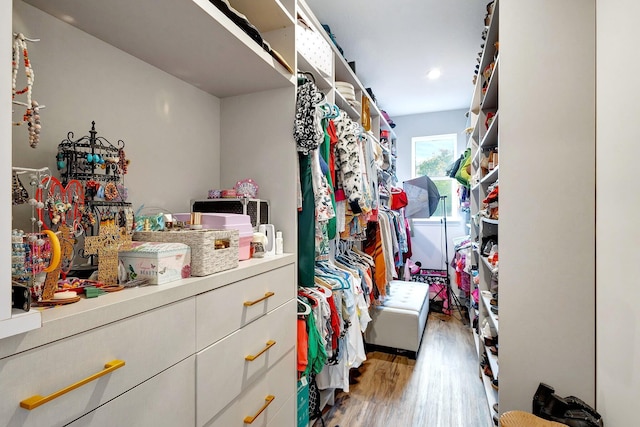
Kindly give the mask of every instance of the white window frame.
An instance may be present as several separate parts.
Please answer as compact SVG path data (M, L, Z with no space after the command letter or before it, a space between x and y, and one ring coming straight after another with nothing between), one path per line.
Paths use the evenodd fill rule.
M453 143L453 161L457 160L459 155L458 150L458 136L455 132L450 134L445 134L411 137L411 177L414 178L418 177L416 170L416 145L422 143L427 143L436 141L440 141L448 139ZM451 181L451 200L446 201L447 205L452 207L450 216L447 216L447 221L460 221L461 219L459 209L455 209L454 203L458 204L456 199L454 202L459 184L456 180L447 176L443 176L441 177L429 177L433 182L447 179ZM443 216L431 216L433 217L422 219L414 219L417 220L431 222L440 222Z

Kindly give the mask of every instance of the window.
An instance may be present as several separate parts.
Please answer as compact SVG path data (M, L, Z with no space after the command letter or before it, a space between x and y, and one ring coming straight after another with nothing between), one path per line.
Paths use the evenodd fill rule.
M441 196L446 196L446 214L453 219L457 219L459 215L457 209L453 209L455 204L456 206L458 182L449 177L446 171L449 166L452 165L457 158L457 134L446 134L440 135L412 137L412 178L418 177L426 175L436 184ZM432 217L443 217L443 205L441 202Z

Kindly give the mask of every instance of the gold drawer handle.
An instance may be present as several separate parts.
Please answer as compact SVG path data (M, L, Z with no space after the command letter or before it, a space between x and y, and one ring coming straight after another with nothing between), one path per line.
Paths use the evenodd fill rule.
M67 393L82 386L103 376L124 366L125 366L125 362L121 360L113 360L105 364L105 369L82 380L68 386L55 392L54 393L44 397L39 395L32 396L20 402L20 407L29 410L31 410Z
M244 306L252 306L271 297L275 295L275 293L273 292L267 292L263 297L254 301L246 301L244 302Z
M252 424L255 420L271 403L275 398L275 396L271 395L267 395L265 398L265 403L256 414L252 416L248 416L244 418L244 423L247 424Z
M249 355L245 357L245 360L250 361L252 361L256 359L264 353L269 349L276 344L276 341L272 340L268 340L265 347L258 353L254 355Z

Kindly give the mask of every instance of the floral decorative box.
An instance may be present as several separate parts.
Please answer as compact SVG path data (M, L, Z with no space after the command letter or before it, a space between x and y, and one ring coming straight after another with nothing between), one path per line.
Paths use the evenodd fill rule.
M191 276L191 250L188 245L180 243L148 242L137 242L133 241L129 250L119 252L119 261L122 263L129 274L130 279L139 278L149 278L151 284L160 285Z

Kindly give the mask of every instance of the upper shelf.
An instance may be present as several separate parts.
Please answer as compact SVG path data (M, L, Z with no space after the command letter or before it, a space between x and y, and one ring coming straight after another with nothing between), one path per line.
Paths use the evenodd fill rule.
M297 52L297 59L298 63L297 66L299 71L307 72L311 72L315 80L315 83L318 88L325 91L333 87L333 82L328 78L300 52Z
M499 123L499 115L496 111L494 118L488 128L484 134L480 143L480 148L485 149L499 145L499 136L498 131Z
M488 84L486 92L482 101L482 110L492 110L498 108L498 103L499 69L499 58L496 58L494 69Z
M249 21L263 33L287 27L291 25L293 21L293 13L288 10L286 6L281 3L277 0L262 1L248 0L230 0L231 6L239 12L245 15Z
M335 102L338 107L347 113L352 120L359 121L361 115L360 111L350 104L342 95L339 91L335 90Z
M221 98L236 95L284 87L295 84L295 77L217 8L207 0L105 0L24 0L29 4L46 12L192 85ZM272 0L259 1L261 10L270 9L269 16L277 16L276 27L281 27L289 22L293 32L293 22L279 2ZM279 52L285 57L291 57L290 52Z
M480 72L493 61L498 49L496 48L495 43L499 41L499 12L498 1L496 1L491 19L490 25L489 25L485 40L482 41L485 45L480 66Z

